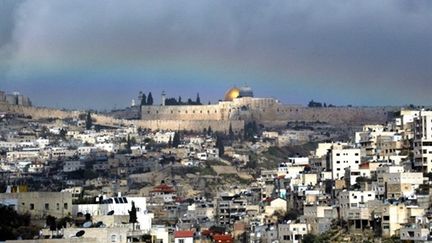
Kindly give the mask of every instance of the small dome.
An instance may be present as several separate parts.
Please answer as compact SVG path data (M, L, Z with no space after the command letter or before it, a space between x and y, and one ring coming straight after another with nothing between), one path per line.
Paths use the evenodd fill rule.
M240 92L239 97L253 97L253 92L251 88L247 86L242 86L244 87L240 87Z
M236 87L234 87L230 89L225 93L224 100L225 101L232 101L236 98L240 96L240 89Z

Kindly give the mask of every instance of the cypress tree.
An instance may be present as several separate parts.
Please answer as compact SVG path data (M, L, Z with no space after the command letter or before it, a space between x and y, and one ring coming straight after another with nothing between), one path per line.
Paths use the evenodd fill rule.
M153 105L153 101L154 103L153 99L152 94L150 91L147 98L147 105Z
M168 147L172 147L172 140L171 135L168 142Z
M90 130L93 124L92 125L92 120L90 112L88 112L86 118L86 122L85 126L86 124L86 129L89 130Z
M172 142L172 146L177 148L179 146L180 142L180 136L178 132L175 132L174 135Z
M199 93L197 93L196 102L197 105L201 105Z
M143 106L147 105L147 100L145 99L147 99L145 94L143 92L141 100L141 106Z
M232 128L232 124L230 123L229 129L229 133L230 139L233 139L234 135L233 129Z
M216 146L218 149L219 153L219 157L221 157L224 153L224 147L222 139L220 136L217 136L216 139Z
M135 223L137 223L137 212L134 201L132 201L132 207L130 211L128 211L129 213L129 223L132 223L133 225L133 230L135 230Z

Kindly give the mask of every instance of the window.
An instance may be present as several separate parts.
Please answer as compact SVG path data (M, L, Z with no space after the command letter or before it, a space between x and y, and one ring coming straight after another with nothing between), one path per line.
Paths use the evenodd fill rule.
M111 242L117 242L117 235L113 234L112 236L111 234Z
M178 243L179 242L180 243L184 243L184 239L179 239Z
M30 210L34 210L34 204L32 202L30 205Z
M58 202L56 205L56 209L59 210L60 210L60 204Z
M49 210L49 203L45 203L45 210Z
M68 209L68 203L64 203L64 209Z

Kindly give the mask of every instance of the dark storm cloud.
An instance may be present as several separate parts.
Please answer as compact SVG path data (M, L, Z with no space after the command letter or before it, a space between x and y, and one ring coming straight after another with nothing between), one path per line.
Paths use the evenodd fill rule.
M252 82L253 86L265 86L269 93L274 92L276 96L284 95L279 91L294 86L301 87L308 97L313 96L317 87L325 93L320 96L329 98L344 91L355 95L341 95L342 101L362 104L427 102L432 84L432 1L425 0L403 1L353 1L301 1L289 0L261 1L257 0L229 1L163 1L26 1L20 4L14 1L3 2L0 11L0 48L9 50L8 62L12 65L8 77L11 87L20 80L30 80L24 84L38 83L30 77L37 71L58 72L51 82L57 82L59 77L71 79L68 75L71 69L76 70L74 74L85 79L85 74L79 75L80 66L96 68L103 67L141 66L150 69L155 66L183 66L192 74L198 67L212 67L217 72L242 73L244 78L257 77ZM88 82L104 82L96 79ZM169 68L164 67L164 71L171 72ZM49 83L49 74L44 81Z

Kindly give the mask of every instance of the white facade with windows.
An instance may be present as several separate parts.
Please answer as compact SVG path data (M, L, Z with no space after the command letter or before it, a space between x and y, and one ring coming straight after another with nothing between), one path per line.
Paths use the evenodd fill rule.
M432 111L425 111L421 110L419 116L414 119L414 166L421 168L423 172L432 172Z
M346 168L357 169L359 168L360 161L361 157L360 153L360 149L350 148L345 148L343 149L332 149L330 153L330 167L332 174L332 176L333 180L340 179L344 177Z

